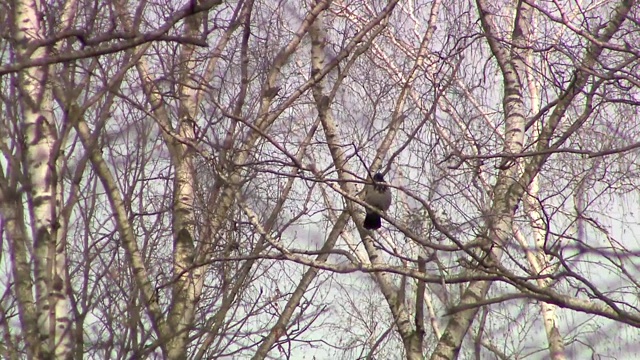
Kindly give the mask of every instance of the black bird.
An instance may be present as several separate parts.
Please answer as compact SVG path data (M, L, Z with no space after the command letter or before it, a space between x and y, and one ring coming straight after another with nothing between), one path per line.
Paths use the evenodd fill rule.
M388 210L391 204L391 193L381 173L376 173L373 177L373 183L365 185L364 194L364 201L373 207L380 211L384 211ZM366 208L366 216L363 225L364 229L374 230L381 227L381 218L379 212Z

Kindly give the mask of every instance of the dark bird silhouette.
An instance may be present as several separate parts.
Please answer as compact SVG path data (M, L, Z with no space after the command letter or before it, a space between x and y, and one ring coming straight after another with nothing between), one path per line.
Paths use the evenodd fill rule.
M364 229L375 230L381 228L381 217L379 212L382 212L388 210L391 204L391 193L381 173L376 173L373 177L372 183L365 186L364 193L364 201L377 210L366 209L366 216L363 225Z

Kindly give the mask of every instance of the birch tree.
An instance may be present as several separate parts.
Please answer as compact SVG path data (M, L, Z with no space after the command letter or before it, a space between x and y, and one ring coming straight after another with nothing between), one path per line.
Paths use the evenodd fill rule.
M160 3L119 1L90 2L72 0L56 2L1 2L4 23L0 69L1 99L0 221L2 236L1 356L11 359L128 358L198 359L221 358L414 359L623 357L635 352L640 316L637 310L637 248L639 63L638 5L635 1L555 2L328 1L278 2L255 0ZM362 229L365 205L359 192L377 170L390 180L394 200L380 231Z
M31 358L67 358L72 350L71 337L71 316L69 306L68 280L65 235L67 223L62 212L59 162L63 145L54 123L52 90L48 78L50 70L46 65L28 68L13 79L17 85L13 93L20 96L20 108L10 107L20 119L20 129L7 127L4 133L19 136L20 144L13 142L9 148L3 146L5 158L12 166L3 171L3 180L1 198L5 236L10 237L11 264L15 282L19 318L22 325L26 354ZM46 37L43 9L45 5L38 1L18 1L13 4L11 18L16 52L9 57L18 62L45 60L52 53L40 44ZM26 208L22 209L22 192L26 193ZM30 227L25 226L23 221L26 215L31 219ZM62 27L69 20L64 16L61 20ZM24 164L25 173L21 173L19 162ZM7 355L15 358L15 353L8 351Z

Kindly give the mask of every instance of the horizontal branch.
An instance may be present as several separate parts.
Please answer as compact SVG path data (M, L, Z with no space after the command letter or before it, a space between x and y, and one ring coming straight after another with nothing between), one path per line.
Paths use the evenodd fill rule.
M605 156L627 152L635 149L640 148L640 142L637 142L624 147L604 150L600 151L593 151L569 148L562 148L554 149L552 148L540 151L523 152L518 154L504 153L500 153L484 155L464 155L460 154L452 155L460 158L460 161L455 164L447 167L451 169L457 169L465 160L482 159L505 158L519 158L558 153L567 153L585 155L589 158L593 158Z
M162 26L156 30L142 34L126 34L122 33L105 35L87 39L84 34L77 30L72 30L58 34L52 38L29 44L35 46L31 51L38 47L43 46L51 45L60 40L71 37L76 37L84 45L100 44L110 40L123 38L127 40L108 46L96 47L38 58L16 63L4 65L0 67L0 76L7 74L21 71L28 68L42 66L111 54L130 49L154 41L162 41L188 43L203 46L207 46L206 40L200 39L196 39L188 37L172 36L166 34L172 27L184 18L200 12L206 11L221 3L221 0L211 0L202 5L198 5L188 4L178 11Z

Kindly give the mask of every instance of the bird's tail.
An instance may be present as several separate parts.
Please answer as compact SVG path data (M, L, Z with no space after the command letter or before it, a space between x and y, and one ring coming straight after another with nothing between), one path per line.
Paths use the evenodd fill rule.
M379 229L381 226L381 218L379 214L375 213L371 212L373 213L367 213L365 218L364 221L363 226L365 229L374 230Z

